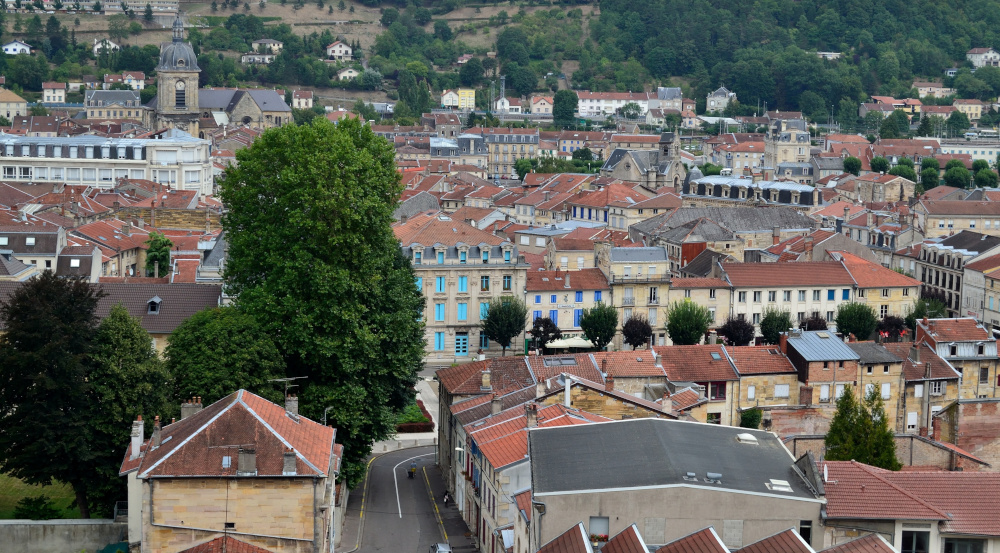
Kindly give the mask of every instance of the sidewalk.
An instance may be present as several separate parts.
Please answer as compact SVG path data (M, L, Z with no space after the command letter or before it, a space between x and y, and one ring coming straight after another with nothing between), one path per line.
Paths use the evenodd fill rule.
M416 384L417 396L423 403L425 408L431 416L434 426L434 430L430 432L398 434L391 439L373 443L372 453L376 455L400 449L422 446L436 445L437 434L438 398L435 388L438 383L419 379Z
M433 493L434 500L440 515L442 525L447 536L447 541L455 552L467 552L476 550L470 530L462 518L454 501L450 501L446 507L441 500L445 490L443 478L439 466L428 466L426 470L429 484Z

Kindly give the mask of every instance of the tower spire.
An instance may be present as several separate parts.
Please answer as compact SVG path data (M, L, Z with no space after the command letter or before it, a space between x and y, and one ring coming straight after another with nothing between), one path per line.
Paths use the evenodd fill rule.
M173 42L177 43L184 41L184 30L183 23L180 18L179 13L174 20L173 27Z

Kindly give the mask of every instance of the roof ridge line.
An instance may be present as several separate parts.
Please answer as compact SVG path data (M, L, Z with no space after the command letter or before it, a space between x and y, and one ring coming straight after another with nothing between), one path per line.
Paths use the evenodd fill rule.
M169 452L146 470L140 473L139 478L147 475L158 466L180 449L211 424L220 418L224 414L230 410L239 400L238 396L233 401L213 417L182 441ZM151 451L151 448L147 448L147 453Z
M287 447L295 452L296 456L302 459L304 463L319 474L326 474L320 470L286 440L285 437L280 434L266 421L247 404L242 400L242 393L246 390L240 390L240 395L237 401L249 412Z
M872 466L852 460L851 463L870 475L894 489L915 500L922 505L944 516L948 520L952 520L952 517L926 501L907 490L881 476L881 475L871 470Z

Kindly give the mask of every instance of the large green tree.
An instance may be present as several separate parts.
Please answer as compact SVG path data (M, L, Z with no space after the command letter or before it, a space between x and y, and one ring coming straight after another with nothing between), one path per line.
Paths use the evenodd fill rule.
M225 281L237 304L273 337L286 362L288 376L307 376L300 398L300 410L316 420L330 407L329 419L338 429L337 440L345 446L344 476L351 486L359 482L373 441L383 439L393 432L397 414L412 398L412 386L421 367L424 346L422 322L423 297L413 285L414 273L391 229L392 214L402 191L391 144L351 117L334 125L322 117L305 126L285 126L267 131L237 155L238 164L228 168L221 182L221 196L228 210L223 220L229 244Z
M88 377L92 409L89 420L94 470L89 488L90 513L111 519L115 502L126 498L126 482L118 474L124 448L128 444L131 428L129 423L141 415L151 423L156 415L166 416L170 408L168 404L168 386L170 378L163 362L152 348L149 335L137 318L131 316L121 304L116 304L97 328Z
M844 171L855 175L859 175L862 166L861 161L859 158L852 156L848 156L843 160Z
M712 321L711 315L708 309L688 299L671 303L667 311L667 321L665 328L672 342L676 345L692 345L700 343Z
M756 330L753 324L743 319L735 317L729 317L725 322L718 330L719 335L723 337L727 345L738 346L746 346L750 344L756 336Z
M647 318L641 315L634 315L625 321L622 327L623 340L625 344L631 345L634 351L639 346L647 344L650 340L652 333L652 328Z
M866 303L854 302L838 305L835 321L837 326L837 330L845 335L852 334L859 340L868 340L876 330L879 321L878 316L873 307Z
M82 281L61 279L48 270L19 288L0 309L5 331L0 337L0 428L0 466L3 472L32 484L50 484L53 478L71 484L82 518L90 518L89 487L95 455L91 445L90 417L93 413L90 397L91 383L88 379L88 365L97 325L95 310L99 296L90 285Z
M172 241L163 234L156 232L151 232L145 244L148 246L146 261L146 276L154 276L154 274L164 275L168 274L170 259L170 252L173 245Z
M538 317L533 322L529 333L532 337L534 341L534 347L544 351L546 345L551 341L560 339L562 335L561 329L548 317Z
M482 332L490 339L502 346L502 355L506 354L506 350L511 344L513 339L524 331L528 315L528 309L523 301L515 297L502 297L492 299L489 304L485 319L481 323Z
M568 89L564 89L556 92L553 99L553 117L554 123L558 126L568 126L573 124L578 102L578 97L576 93Z
M607 344L611 342L617 332L618 314L616 308L598 301L593 308L587 308L583 310L580 322L580 326L588 340L592 342L599 351L603 351Z
M760 328L763 340L767 344L778 344L781 333L786 332L793 326L790 312L786 310L781 310L774 308L768 308L763 315L760 324Z
M273 401L281 401L282 395L269 380L285 376L284 360L270 335L249 315L234 307L208 308L195 314L180 324L169 337L165 353L167 366L173 378L174 401L181 401L199 395L207 406L238 389L245 389Z
M899 470L902 466L896 456L896 448L893 434L889 427L879 386L872 386L864 398L859 402L852 387L847 385L837 400L837 410L830 424L829 430L825 438L825 459L835 461L845 461L852 460L888 470Z

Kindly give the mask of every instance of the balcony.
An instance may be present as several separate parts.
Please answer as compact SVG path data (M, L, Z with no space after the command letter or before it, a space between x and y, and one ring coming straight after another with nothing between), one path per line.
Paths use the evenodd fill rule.
M635 297L624 297L622 301L623 301L623 305L627 306L631 306L635 305Z
M611 274L611 283L670 283L670 276L666 274L649 276L635 275L634 276L624 275L626 276Z
M659 298L657 297L652 297L654 298L649 298L646 305L655 306L659 305Z

